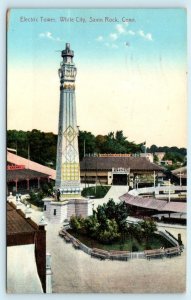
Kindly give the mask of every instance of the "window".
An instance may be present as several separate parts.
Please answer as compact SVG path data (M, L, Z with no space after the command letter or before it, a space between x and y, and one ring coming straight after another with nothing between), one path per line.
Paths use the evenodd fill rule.
M53 213L55 217L56 215L56 209L54 209L54 213Z
M46 211L46 205L44 205L44 211Z

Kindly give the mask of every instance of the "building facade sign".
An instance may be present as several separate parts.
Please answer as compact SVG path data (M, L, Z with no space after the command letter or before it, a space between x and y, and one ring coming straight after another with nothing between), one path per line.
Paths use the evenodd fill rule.
M25 169L25 165L8 165L7 168L7 170L20 170Z
M112 168L112 174L125 174L129 175L130 173L130 168L124 168L121 167L117 168Z

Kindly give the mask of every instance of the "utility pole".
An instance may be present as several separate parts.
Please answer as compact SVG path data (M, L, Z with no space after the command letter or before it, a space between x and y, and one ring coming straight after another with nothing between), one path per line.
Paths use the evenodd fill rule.
M28 168L29 170L29 166L30 154L30 143L28 143Z
M97 186L97 155L96 158L96 176L95 189L95 194L96 196Z
M170 202L170 187L171 183L169 178L169 189L168 202Z
M180 186L182 186L182 177L183 173L179 172L181 173L176 174L179 176L180 182Z
M84 158L86 154L85 145L86 147L85 142L86 142L84 138Z

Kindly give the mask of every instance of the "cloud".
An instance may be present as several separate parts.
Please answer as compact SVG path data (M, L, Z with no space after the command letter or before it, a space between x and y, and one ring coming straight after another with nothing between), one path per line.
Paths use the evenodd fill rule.
M117 24L115 27L116 30L114 32L110 33L108 37L104 37L101 35L96 38L96 42L97 41L101 42L104 41L103 45L109 48L111 48L116 49L120 47L115 43L118 39L120 41L123 36L125 36L129 35L133 37L139 36L148 41L153 41L153 38L151 33L146 33L142 30L136 31L136 32L132 30L127 30L127 28L126 24ZM125 42L125 45L127 46L131 45L127 42Z
M56 41L60 41L58 42L62 41L64 40L62 40L58 37L53 37L52 33L50 32L43 32L39 34L39 35L40 38L44 38Z
M110 39L114 41L118 39L118 37L117 33L112 33L108 36L110 36Z
M135 35L135 32L131 30L130 29L127 33L130 35Z
M103 39L103 36L98 36L96 39L96 41L100 41L99 42L103 41L104 37Z
M117 31L119 34L123 34L127 32L126 31L122 24L117 24L116 27Z
M41 33L40 32L39 37L44 38L53 39L52 33L50 32L44 32L46 33Z
M147 39L151 41L153 41L152 34L151 33L147 33L146 36Z
M152 34L150 33L145 34L143 31L144 30L139 30L138 33L140 36L147 40L152 41L153 41Z
M117 45L113 43L109 43L108 42L104 43L105 46L109 48L118 49L119 48L118 45Z

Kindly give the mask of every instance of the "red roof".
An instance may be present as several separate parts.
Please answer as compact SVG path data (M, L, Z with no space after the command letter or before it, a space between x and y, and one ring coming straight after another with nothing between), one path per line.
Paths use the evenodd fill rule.
M7 162L12 164L19 165L25 165L25 168L28 169L42 173L49 175L51 178L51 179L55 180L56 176L56 171L48 167L44 166L40 164L24 158L22 157L9 152L7 152Z

